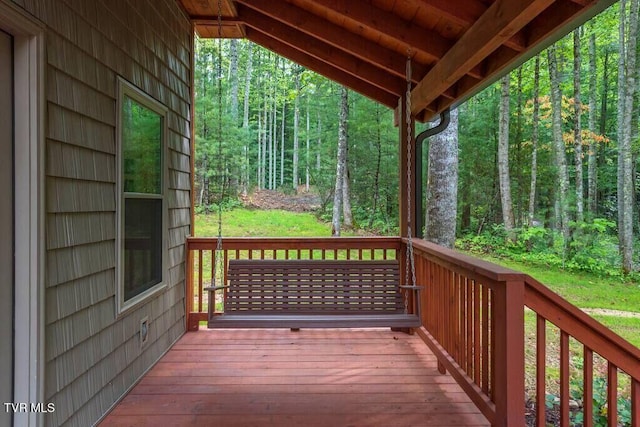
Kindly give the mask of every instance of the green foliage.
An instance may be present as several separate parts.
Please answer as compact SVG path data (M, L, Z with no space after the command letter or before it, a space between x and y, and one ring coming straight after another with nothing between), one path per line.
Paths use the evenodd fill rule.
M593 379L593 425L599 427L605 427L608 425L607 414L607 382L605 378L601 377L597 377ZM618 397L617 404L618 426L626 427L631 425L631 400L623 397ZM572 398L577 401L583 400L584 396L582 379L571 377L570 390ZM583 425L584 421L584 412L581 410L572 415L571 421L579 425Z
M622 274L619 265L617 239L612 233L615 224L609 220L601 218L597 218L590 222L572 223L572 238L568 245L564 243L562 235L558 232L540 227L526 227L517 230L515 241L508 241L503 225L496 225L479 234L467 234L458 240L457 246L463 250L480 254L488 254L531 264L579 272L582 271L604 276L620 278Z

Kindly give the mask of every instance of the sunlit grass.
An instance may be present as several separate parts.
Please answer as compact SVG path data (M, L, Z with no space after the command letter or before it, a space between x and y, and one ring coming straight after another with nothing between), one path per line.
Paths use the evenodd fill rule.
M331 237L331 224L319 220L311 213L298 213L279 210L254 210L242 208L239 208L223 212L222 219L222 235L228 237ZM196 235L200 237L214 237L218 235L218 214L201 215L196 215L195 228ZM342 235L354 235L354 232L346 231Z
M530 275L579 308L616 310L636 312L640 313L640 284L632 281L624 282L618 279L609 277L601 277L584 273L577 273L530 265L510 260L488 257L482 257L487 260Z

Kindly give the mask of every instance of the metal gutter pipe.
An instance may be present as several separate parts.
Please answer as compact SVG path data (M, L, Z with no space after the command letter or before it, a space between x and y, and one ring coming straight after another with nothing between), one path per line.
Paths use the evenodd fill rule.
M415 196L414 198L415 202L415 221L416 225L415 230L416 236L420 238L424 238L425 216L424 209L424 188L422 179L423 167L423 143L430 137L440 133L446 129L450 122L450 109L448 108L440 113L440 123L433 127L425 130L416 136L415 158L414 162L415 168L414 180Z

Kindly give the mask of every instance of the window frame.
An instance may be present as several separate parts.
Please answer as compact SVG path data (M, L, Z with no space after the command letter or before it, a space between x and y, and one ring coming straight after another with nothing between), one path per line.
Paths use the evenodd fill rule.
M168 189L168 127L167 122L168 108L164 105L121 77L118 77L117 113L116 122L116 140L117 144L116 157L116 286L116 316L119 316L148 300L153 296L165 290L168 285L168 203L167 199ZM162 200L161 221L161 281L129 299L125 301L125 258L125 252L124 248L125 240L125 202L126 198ZM124 161L122 136L123 132L123 111L125 96L157 114L161 117L161 141L160 183L161 195L152 194L124 192Z

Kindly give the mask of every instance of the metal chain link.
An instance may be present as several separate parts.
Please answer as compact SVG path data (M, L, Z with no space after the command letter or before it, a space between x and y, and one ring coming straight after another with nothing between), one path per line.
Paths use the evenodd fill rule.
M412 168L412 133L411 90L411 80L412 76L411 61L411 52L408 50L406 68L406 76L407 88L405 98L405 111L407 139L407 232L407 247L405 273L405 284L415 286L416 282L416 277L412 236L412 229L411 216L412 209L411 202L412 188L411 184L412 180L412 176L411 172ZM405 314L408 313L408 292L404 293L404 308Z

